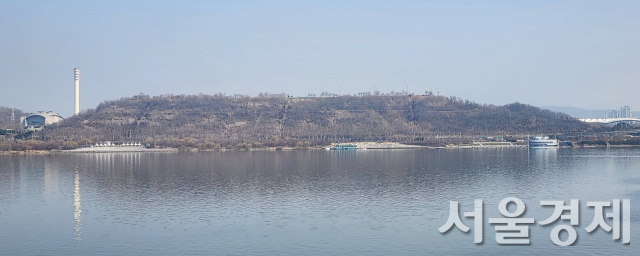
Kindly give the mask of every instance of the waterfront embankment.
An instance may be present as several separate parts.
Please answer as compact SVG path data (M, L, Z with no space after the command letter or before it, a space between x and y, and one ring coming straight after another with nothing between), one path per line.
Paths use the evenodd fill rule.
M65 153L109 153L132 152L178 152L178 149L170 148L149 148L134 146L126 146L122 147L88 147L80 148L69 150L64 150L58 151Z

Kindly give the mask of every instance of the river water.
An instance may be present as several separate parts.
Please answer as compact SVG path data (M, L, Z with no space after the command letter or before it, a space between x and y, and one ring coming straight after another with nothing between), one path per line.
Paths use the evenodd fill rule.
M558 255L589 254L637 255L640 235L640 149L508 149L305 151L274 151L171 153L143 153L59 154L26 156L0 155L0 255L419 255L442 254L552 254ZM517 197L525 203L526 211L519 217L536 219L534 224L519 224L529 227L530 245L499 245L496 241L496 225L488 222L488 218L504 218L497 206L506 197ZM595 207L586 207L589 201L611 201L615 199L630 199L630 245L611 238L613 233L599 227L591 232L585 231L595 216ZM539 201L556 200L568 202L572 199L579 199L579 225L574 226L578 238L572 246L562 247L554 245L550 238L551 229L559 225L570 225L569 220L560 220L544 227L538 223L552 216L553 207L541 206ZM449 201L459 201L461 221L472 230L465 233L455 227L443 234L437 230L447 222L450 209ZM483 201L483 243L474 244L474 218L464 218L463 212L473 212L475 198ZM560 232L561 241L568 238L567 232ZM515 204L510 203L507 210L514 212ZM610 226L612 219L604 218Z

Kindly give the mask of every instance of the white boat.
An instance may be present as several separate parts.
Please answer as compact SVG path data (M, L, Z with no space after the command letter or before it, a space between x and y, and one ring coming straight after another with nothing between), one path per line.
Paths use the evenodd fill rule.
M557 139L550 139L550 138L545 136L545 137L539 136L541 137L530 137L528 142L529 148L557 148L559 147L559 143Z

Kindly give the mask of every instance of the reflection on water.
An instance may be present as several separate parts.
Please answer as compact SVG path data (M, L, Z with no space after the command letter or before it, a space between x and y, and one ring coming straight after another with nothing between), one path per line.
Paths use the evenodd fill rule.
M558 152L559 148L528 148L529 153L529 157L535 158L537 162L538 161L554 161L557 157Z
M531 229L531 246L520 247L496 246L493 226L485 224L484 245L473 244L473 236L455 230L443 236L437 229L447 220L449 200L459 200L461 212L473 210L474 199L483 199L486 218L500 217L496 206L504 197L515 196L527 203L526 215L539 221L549 217L552 211L538 206L541 200L581 199L581 224L588 225L593 215L586 207L586 201L626 198L637 201L640 188L640 149L608 149L475 149L470 150L378 150L332 151L161 153L65 154L42 156L0 156L0 247L9 254L80 254L103 255L126 254L275 255L355 255L494 254L533 253L564 254L587 253L630 254L630 248L611 241L610 233L587 234L579 230L577 245L565 250L558 250L549 239L550 228L533 225ZM640 230L637 216L632 216L631 237L637 237ZM632 214L640 209L632 202Z
M74 218L75 238L76 240L80 241L81 239L81 226L80 219L82 210L81 209L81 204L80 199L81 201L80 192L80 186L79 171L76 166L74 178L74 209L73 214Z

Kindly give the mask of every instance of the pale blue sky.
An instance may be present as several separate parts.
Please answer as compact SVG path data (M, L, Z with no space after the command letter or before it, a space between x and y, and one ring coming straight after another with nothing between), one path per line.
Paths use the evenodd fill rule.
M20 1L0 0L0 106L15 106L26 111L53 110L67 117L73 112L73 67L81 69L81 109L95 108L99 102L139 94L213 94L218 92L256 95L260 92L284 93L299 96L326 91L338 93L338 82L342 82L342 94L373 90L372 81L383 92L403 90L409 80L409 91L422 94L430 83L442 95L452 95L482 103L504 104L517 101L539 106L570 106L586 108L614 108L629 104L635 111L640 108L640 1L311 1Z

